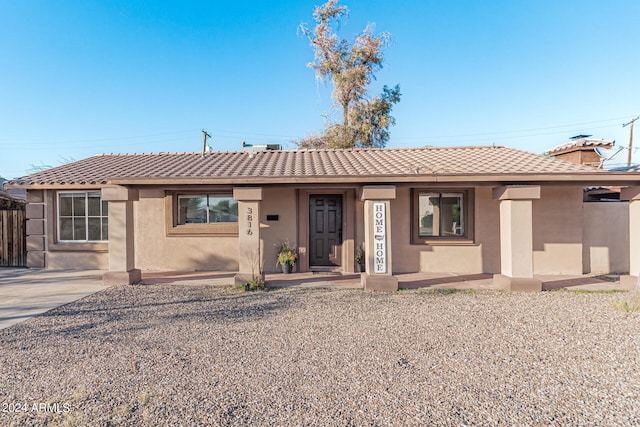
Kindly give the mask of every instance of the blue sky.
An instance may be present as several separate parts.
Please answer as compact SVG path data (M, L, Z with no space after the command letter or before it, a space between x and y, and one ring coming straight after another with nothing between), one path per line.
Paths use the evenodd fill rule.
M312 70L305 65L314 58L308 42L296 31L301 22L312 24L312 10L321 1L140 1L0 0L0 176L7 178L25 175L32 165L58 165L66 159L78 159L105 152L200 151L204 128L214 137L210 143L215 150L239 150L242 143L280 143L286 148L294 148L292 140L320 130L331 105L330 86L316 81ZM394 41L386 50L386 64L372 87L375 95L383 85L401 85L402 99L393 112L397 125L392 129L389 147L437 146L498 144L540 153L576 135L586 133L628 145L629 130L620 126L640 113L640 33L637 22L640 6L638 0L571 0L413 1L343 0L351 12L339 30L349 40L369 22L375 22L377 31L391 32ZM640 120L636 129L636 146L640 147ZM634 162L640 162L640 150L634 150Z

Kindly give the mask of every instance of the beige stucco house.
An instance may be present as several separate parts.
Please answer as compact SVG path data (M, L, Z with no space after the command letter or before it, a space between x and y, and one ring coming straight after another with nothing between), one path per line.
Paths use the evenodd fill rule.
M105 283L130 283L138 281L142 270L213 270L238 272L237 281L243 281L261 271L275 271L276 245L286 239L299 249L298 271L331 270L355 272L354 256L359 245L366 245L366 270L361 279L367 289L393 289L398 286L394 274L412 272L494 273L496 283L508 289L541 289L535 275L591 273L590 255L613 257L603 268L626 274L624 281L635 284L640 273L640 174L614 173L501 146L396 149L370 149L99 155L14 180L9 185L27 190L28 265L37 268L105 269ZM619 224L616 232L593 237L591 222L585 224L583 187L595 185L623 185L623 197L628 201L628 222ZM625 246L623 252L608 251L612 241ZM590 244L607 250L592 251Z

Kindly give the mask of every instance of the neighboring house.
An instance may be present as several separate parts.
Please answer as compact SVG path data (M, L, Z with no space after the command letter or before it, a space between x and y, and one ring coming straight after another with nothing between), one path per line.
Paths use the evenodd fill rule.
M24 195L19 191L15 194L4 190L4 179L0 177L0 267L24 267L26 264L26 249L25 216L26 201Z
M4 183L8 181L0 176L0 210L24 209L26 202L25 198L26 198L24 191L15 191L9 192L4 189Z
M600 156L595 152L594 148L610 149L615 145L615 140L609 140L590 138L591 135L578 135L571 138L569 142L557 146L549 150L546 154L555 158L581 164L599 166L601 162Z
M25 205L25 200L15 196L1 189L0 190L0 210L17 210L24 209Z
M105 283L131 283L139 280L141 270L221 270L238 272L237 282L245 281L260 270L275 271L276 245L286 239L299 249L298 271L333 270L354 273L354 255L361 242L366 243L366 272L361 278L366 289L396 289L396 273L412 272L495 273L495 283L507 289L541 289L541 283L533 275L590 273L584 258L583 187L619 184L629 202L630 261L627 282L632 283L640 272L640 175L636 173L614 173L504 147L483 146L440 148L320 150L99 155L14 180L10 186L27 190L28 263L30 267L105 269Z

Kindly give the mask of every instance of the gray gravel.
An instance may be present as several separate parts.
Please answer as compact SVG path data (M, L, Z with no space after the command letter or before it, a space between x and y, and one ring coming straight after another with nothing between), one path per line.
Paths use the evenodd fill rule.
M626 310L623 301L631 302L632 294L553 292L518 294L491 292L438 293L415 291L376 294L355 290L295 289L250 293L208 286L161 285L114 287L0 332L0 411L0 425L172 425L484 425L640 425L640 314Z

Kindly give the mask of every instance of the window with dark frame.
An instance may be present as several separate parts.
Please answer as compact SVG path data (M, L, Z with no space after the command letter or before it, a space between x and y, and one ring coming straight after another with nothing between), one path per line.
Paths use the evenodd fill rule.
M467 238L472 238L468 224L470 212L469 205L469 190L447 190L413 189L412 224L412 243L423 243L429 241L443 241L449 239L457 240Z
M63 242L95 242L108 240L108 203L101 200L101 194L98 190L97 192L62 192L58 193L58 241Z
M231 195L221 194L210 194L188 195L178 195L178 225L192 224L238 223L238 203Z

